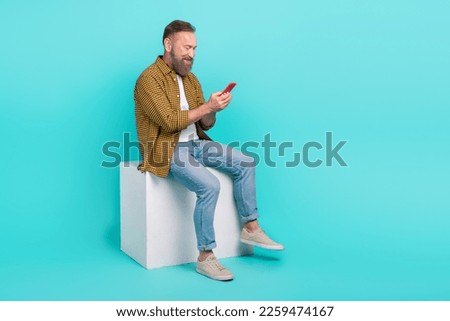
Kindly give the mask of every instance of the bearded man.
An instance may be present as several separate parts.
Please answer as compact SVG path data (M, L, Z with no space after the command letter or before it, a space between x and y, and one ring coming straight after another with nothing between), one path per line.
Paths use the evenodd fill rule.
M270 239L259 226L255 188L255 163L252 158L231 147L212 141L205 132L216 124L216 114L228 106L232 98L231 92L215 92L205 101L200 83L191 71L197 46L195 28L188 22L176 20L166 26L163 35L164 54L157 57L155 62L142 72L137 81L134 92L136 124L140 147L140 151L143 161L139 166L139 170L148 171L160 177L172 176L175 180L197 195L197 199L193 215L198 251L197 272L210 278L223 281L234 279L233 274L219 263L213 252L216 245L213 222L215 209L220 189L219 181L206 167L212 167L229 174L233 180L233 193L239 215L243 226L240 238L241 242L274 250L282 250L284 246Z

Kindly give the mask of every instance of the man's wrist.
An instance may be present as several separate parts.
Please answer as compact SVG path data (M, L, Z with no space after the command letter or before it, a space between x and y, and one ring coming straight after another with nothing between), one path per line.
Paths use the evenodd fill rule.
M203 128L206 130L210 128L214 125L216 118L216 112L214 111L210 111L210 112L203 116L200 120L201 123Z
M215 112L214 111L214 110L211 102L209 101L204 104L206 108L207 111L207 115Z

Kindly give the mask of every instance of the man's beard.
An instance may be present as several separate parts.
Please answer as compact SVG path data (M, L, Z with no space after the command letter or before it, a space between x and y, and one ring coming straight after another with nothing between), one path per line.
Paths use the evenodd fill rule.
M190 72L194 62L194 59L186 55L186 56L179 58L176 56L174 51L173 50L170 54L172 59L172 67L175 71L175 72L181 76L185 76L186 75Z

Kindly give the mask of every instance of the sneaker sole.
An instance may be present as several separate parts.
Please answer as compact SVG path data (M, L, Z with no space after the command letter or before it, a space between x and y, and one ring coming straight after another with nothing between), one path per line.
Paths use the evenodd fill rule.
M256 242L249 240L243 239L241 238L240 240L241 242L246 244L260 247L265 249L272 250L284 250L284 246L282 245L268 245Z
M205 272L204 271L197 268L196 267L196 272L209 278L214 280L221 281L230 281L234 279L234 277L233 275L223 276L215 276Z

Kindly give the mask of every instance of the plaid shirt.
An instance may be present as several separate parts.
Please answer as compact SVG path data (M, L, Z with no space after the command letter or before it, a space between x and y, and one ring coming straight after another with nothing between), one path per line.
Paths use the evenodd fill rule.
M175 71L166 64L160 55L154 63L144 70L137 80L134 92L136 124L141 156L143 160L138 169L142 171L148 171L158 176L164 177L168 174L173 153L179 138L180 132L188 126L188 110L180 110L180 94ZM182 77L185 93L190 109L194 109L205 103L200 83L192 72ZM210 139L203 130L208 130L198 121L196 125L198 135L200 139Z

